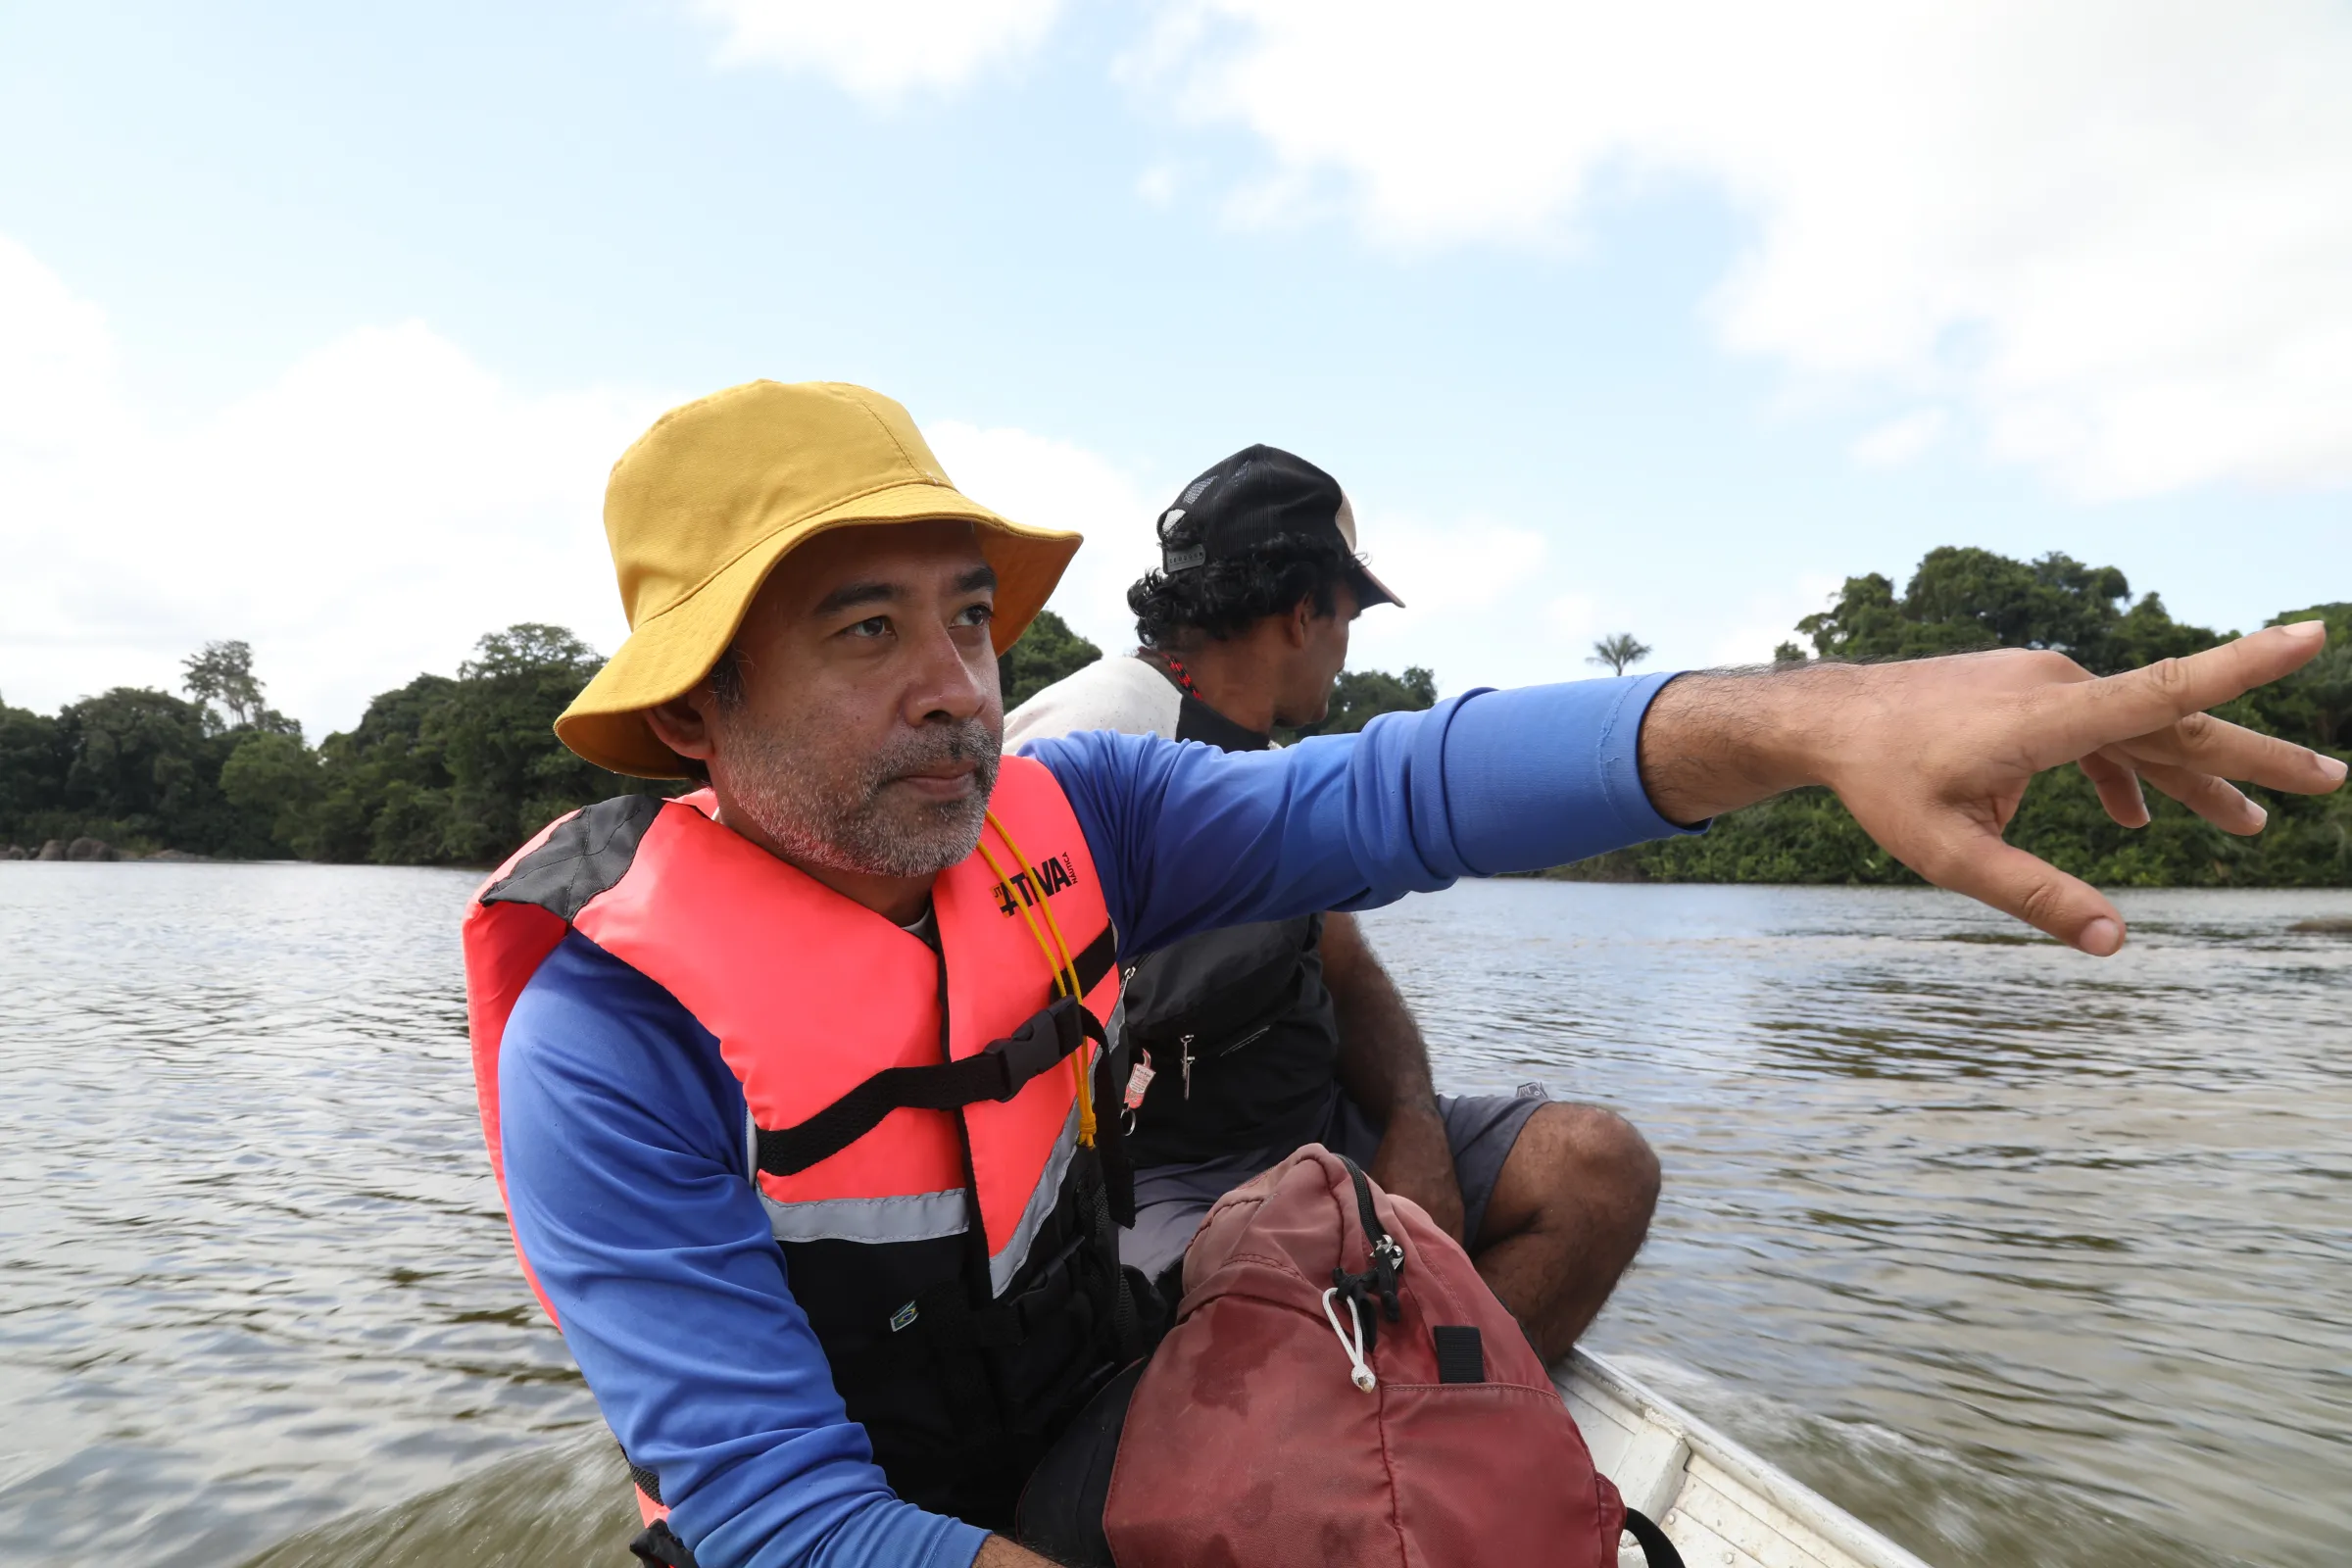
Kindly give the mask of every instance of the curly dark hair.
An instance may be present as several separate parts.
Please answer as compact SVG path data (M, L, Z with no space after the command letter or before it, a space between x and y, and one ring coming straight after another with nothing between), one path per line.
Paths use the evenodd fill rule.
M1331 614L1336 607L1335 588L1356 564L1356 558L1331 537L1286 533L1272 536L1242 551L1173 574L1154 568L1129 588L1127 598L1144 647L1171 649L1185 632L1198 632L1219 642L1238 635L1266 616L1287 612L1303 600L1311 601L1318 614ZM1165 538L1165 543L1181 549L1193 542L1181 529Z

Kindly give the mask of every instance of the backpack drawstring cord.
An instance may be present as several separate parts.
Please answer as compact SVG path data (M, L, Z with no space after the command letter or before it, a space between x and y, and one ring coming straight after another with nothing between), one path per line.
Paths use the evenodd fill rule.
M1355 1294L1349 1293L1346 1298L1353 1333L1353 1340L1340 1322L1334 1301L1342 1293L1337 1286L1325 1291L1322 1299L1325 1316L1349 1360L1351 1381L1358 1390L1369 1393L1377 1388L1377 1379L1364 1357L1364 1324Z

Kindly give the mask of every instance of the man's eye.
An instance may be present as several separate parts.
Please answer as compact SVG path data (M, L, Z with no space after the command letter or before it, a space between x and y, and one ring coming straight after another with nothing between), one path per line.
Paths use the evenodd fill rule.
M966 608L956 618L956 624L975 626L987 624L994 619L993 606L986 604L976 604Z
M845 628L845 634L856 638L877 638L888 634L891 625L887 616L874 616Z

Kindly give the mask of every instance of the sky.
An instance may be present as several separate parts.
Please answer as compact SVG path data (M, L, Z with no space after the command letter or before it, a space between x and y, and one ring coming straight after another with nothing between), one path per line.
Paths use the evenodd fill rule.
M0 699L44 710L117 684L175 686L182 658L211 638L249 640L273 703L322 736L420 670L453 671L481 634L523 619L563 623L607 652L626 634L599 521L609 465L663 408L755 376L857 380L905 402L962 489L1004 513L1089 535L1054 608L1106 648L1133 645L1121 590L1154 558L1152 520L1194 472L1257 440L1298 452L1342 479L1374 566L1407 601L1357 623L1355 667L1431 666L1442 690L1585 677L1594 637L1631 631L1662 668L1761 661L1852 573L1905 579L1925 551L1946 543L2115 564L2182 617L2229 630L2352 587L2352 10L2336 0L2068 1L1392 5L1384 0L642 0L346 6L79 4L0 8Z

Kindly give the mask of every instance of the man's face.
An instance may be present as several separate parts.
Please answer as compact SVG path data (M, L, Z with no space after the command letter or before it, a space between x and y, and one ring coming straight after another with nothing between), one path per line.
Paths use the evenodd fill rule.
M1327 715L1333 684L1347 662L1351 623L1361 612L1354 584L1344 579L1335 586L1333 614L1312 616L1306 624L1304 641L1293 658L1276 704L1275 716L1277 723L1294 726L1320 722Z
M708 701L712 783L787 858L867 876L923 877L965 859L978 841L1000 759L1003 711L990 632L996 581L967 523L931 521L841 527L817 536L788 555L749 609L734 645L743 685L741 702Z

